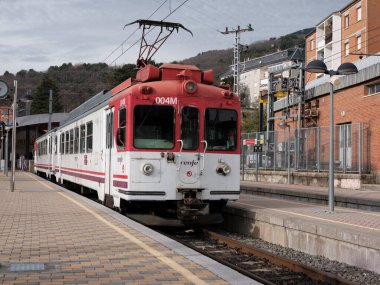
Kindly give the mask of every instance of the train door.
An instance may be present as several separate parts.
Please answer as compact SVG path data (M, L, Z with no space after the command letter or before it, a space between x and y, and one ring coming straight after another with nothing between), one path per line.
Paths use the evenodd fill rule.
M57 153L57 159L58 167L56 168L56 172L60 172L59 173L56 177L58 183L62 183L64 182L60 180L62 177L62 155L64 152L64 134L63 132L59 132L59 142L56 142L60 144L59 145Z
M105 146L106 146L104 155L105 165L105 184L104 188L105 194L105 201L104 201L107 206L113 206L113 201L111 191L113 183L113 178L112 180L113 175L112 160L112 153L114 149L113 136L113 120L114 120L113 116L114 112L113 108L111 109L107 109L106 114Z
M200 177L204 166L204 154L199 153L200 144L199 127L199 109L196 107L190 106L186 106L181 108L181 112L180 139L180 154L179 152L177 171L178 169L179 180L181 184L195 184L200 181Z
M51 169L53 176L55 173L55 165L56 155L57 141L57 137L55 133L51 135L51 145L52 143L51 152Z

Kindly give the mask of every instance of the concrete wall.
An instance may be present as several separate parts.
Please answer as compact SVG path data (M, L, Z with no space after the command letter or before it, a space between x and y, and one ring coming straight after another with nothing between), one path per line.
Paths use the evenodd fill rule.
M356 229L341 227L338 228L332 224L316 223L299 218L274 215L264 211L250 211L243 209L232 207L227 207L224 214L225 220L224 225L228 230L248 235L269 242L304 252L313 255L320 255L330 259L356 266L380 273L380 240L377 232L363 234L360 228Z
M335 173L334 178L334 183L335 187L343 188L348 189L360 189L363 184L369 184L376 183L376 175L358 174L351 174ZM295 172L291 171L290 176L290 180L291 184L304 185L311 186L324 187L328 187L328 172ZM279 171L259 170L258 182L272 183L287 184L288 175L287 171ZM243 178L243 173L241 170L241 180L245 180L256 181L256 169L245 169ZM378 177L380 178L380 174Z

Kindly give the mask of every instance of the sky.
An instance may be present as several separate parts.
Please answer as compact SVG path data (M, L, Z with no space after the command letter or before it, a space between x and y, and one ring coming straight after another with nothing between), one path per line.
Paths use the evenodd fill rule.
M138 29L138 25L124 26L139 19L162 20L180 23L193 32L193 36L182 30L174 32L152 58L157 62L168 62L185 59L206 51L232 48L235 40L234 34L224 35L219 31L236 29L239 24L242 29L251 23L254 32L241 33L241 44L250 44L256 41L282 36L305 28L314 27L333 12L339 10L352 1L348 0L202 0L57 0L0 0L0 75L7 71L15 73L23 69L28 70L45 71L51 66L59 66L65 63L75 64L104 62L111 65L120 65L137 61L142 30ZM149 41L153 35L160 29L155 29L148 36Z

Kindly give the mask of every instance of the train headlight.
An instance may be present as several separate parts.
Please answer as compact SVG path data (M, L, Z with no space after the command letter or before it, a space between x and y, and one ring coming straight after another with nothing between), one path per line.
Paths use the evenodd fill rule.
M195 93L197 89L197 85L196 82L192 81L193 80L188 80L183 83L183 85L184 91L191 94Z
M230 166L225 163L221 163L217 166L216 171L218 174L226 176L227 175L231 172L231 170Z
M144 174L148 176L151 175L154 169L153 165L149 163L147 163L143 165L142 170Z

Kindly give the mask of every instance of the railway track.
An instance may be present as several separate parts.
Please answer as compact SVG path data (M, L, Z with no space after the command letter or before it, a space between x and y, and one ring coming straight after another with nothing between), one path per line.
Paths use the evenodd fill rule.
M172 238L185 245L259 282L263 284L274 285L272 284L283 285L314 284L317 285L333 284L340 285L351 285L355 284L328 273L317 270L294 261L277 256L269 252L249 246L225 236L207 230L199 231L196 230L183 232L167 234Z
M365 278L367 273L362 273L362 276L352 278L352 275L348 274L349 278L358 282L349 281L335 275L303 264L299 262L276 255L268 251L251 246L237 240L236 236L232 238L207 230L193 230L178 232L174 233L172 229L167 231L154 227L155 230L225 265L263 284L289 285L308 284L318 285L333 284L345 285L364 284L377 284L372 282L375 277ZM97 196L87 193L86 197L98 202ZM338 274L342 269L336 268L330 271Z

